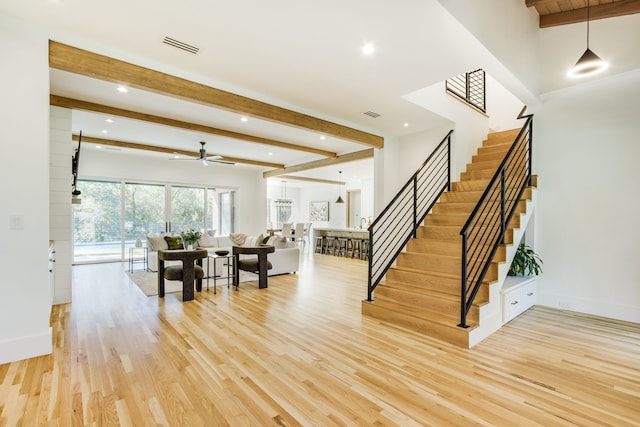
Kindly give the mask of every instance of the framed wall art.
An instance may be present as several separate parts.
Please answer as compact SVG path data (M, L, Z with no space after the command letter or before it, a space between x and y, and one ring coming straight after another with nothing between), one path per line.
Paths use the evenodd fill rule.
M329 221L329 201L318 201L316 202L310 202L309 211L309 221Z

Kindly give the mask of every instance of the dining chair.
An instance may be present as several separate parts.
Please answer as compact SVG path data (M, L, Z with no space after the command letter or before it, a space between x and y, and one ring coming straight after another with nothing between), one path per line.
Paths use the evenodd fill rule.
M298 242L302 242L304 248L305 242L304 230L305 224L303 223L296 223L295 227L294 238L293 240L297 243Z
M292 227L293 224L291 223L284 223L282 226L282 236L283 236L288 240L293 240Z

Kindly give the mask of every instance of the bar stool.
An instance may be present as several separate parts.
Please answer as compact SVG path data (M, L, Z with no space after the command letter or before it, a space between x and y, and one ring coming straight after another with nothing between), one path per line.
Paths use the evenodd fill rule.
M343 255L343 256L347 256L348 252L348 243L349 239L348 237L344 237L340 236L342 237L338 237L337 241L338 245L337 248L338 256ZM335 254L335 249L334 251L334 256Z
M351 258L354 258L357 251L358 258L361 258L362 254L362 239L360 238L352 238L351 241Z
M325 246L324 240L324 236L316 236L315 239L315 250L314 248L315 253L320 253L320 254L324 253L324 244Z
M335 248L336 244L335 236L325 236L324 240L325 242L325 248L324 253L327 254L331 253L335 255Z
M368 260L369 258L369 239L362 239L361 244L361 250L360 259Z

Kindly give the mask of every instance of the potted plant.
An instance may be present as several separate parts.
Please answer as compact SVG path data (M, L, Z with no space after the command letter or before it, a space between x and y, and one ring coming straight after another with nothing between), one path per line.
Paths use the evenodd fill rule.
M508 273L511 276L520 276L537 275L542 272L542 262L538 255L528 246L521 242L516 252Z
M182 238L184 245L185 249L191 250L194 246L201 236L200 232L194 229L189 229L191 230L181 232L180 234Z

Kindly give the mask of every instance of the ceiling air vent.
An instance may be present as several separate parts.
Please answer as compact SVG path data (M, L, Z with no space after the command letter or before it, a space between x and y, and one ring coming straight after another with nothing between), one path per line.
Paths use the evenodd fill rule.
M169 37L165 37L163 41L166 44L177 48L193 54L197 54L199 50L199 48Z
M381 115L372 111L368 111L363 113L363 114L369 116L373 118L377 118Z

